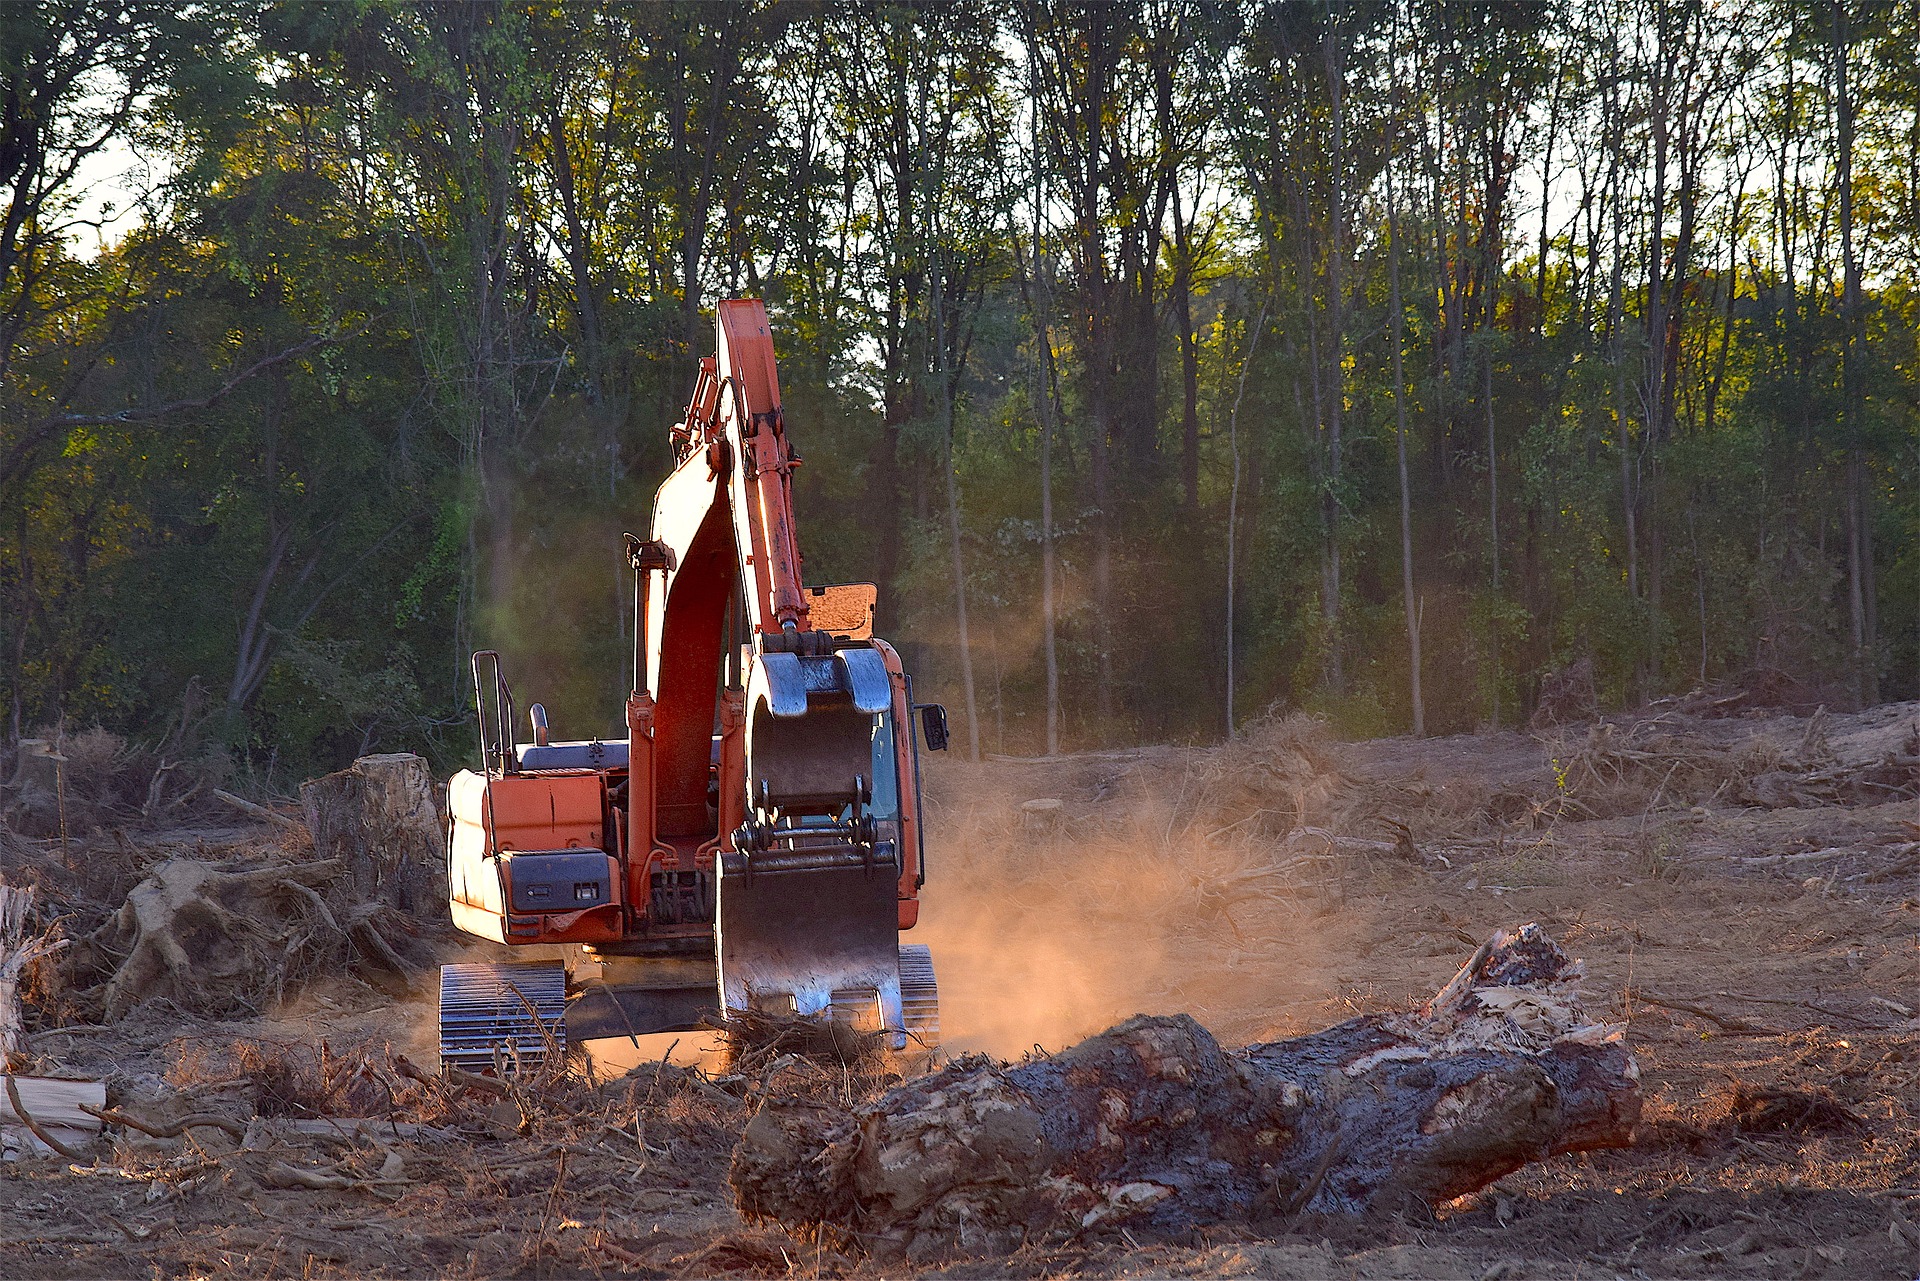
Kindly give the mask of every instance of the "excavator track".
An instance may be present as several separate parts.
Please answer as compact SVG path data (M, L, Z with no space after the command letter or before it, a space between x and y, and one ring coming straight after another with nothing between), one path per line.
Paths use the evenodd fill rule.
M566 1054L566 976L564 964L558 961L508 964L459 964L442 966L440 998L440 1064L470 1071L529 1069L545 1062L550 1054Z
M899 970L904 1032L908 1035L904 1054L911 1060L931 1067L939 1049L941 1037L938 990L930 950L925 944L901 944L899 948Z

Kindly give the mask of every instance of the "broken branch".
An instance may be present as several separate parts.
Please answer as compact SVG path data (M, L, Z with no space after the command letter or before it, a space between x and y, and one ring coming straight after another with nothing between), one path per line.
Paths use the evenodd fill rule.
M245 1128L229 1118L209 1113L197 1113L170 1123L157 1123L143 1120L119 1109L94 1107L83 1103L79 1105L82 1110L108 1123L118 1124L158 1138L177 1138L194 1128L211 1128L221 1130L237 1140L245 1138Z
M241 812L260 820L273 823L292 830L306 831L304 823L221 789L215 788L210 793L213 797Z

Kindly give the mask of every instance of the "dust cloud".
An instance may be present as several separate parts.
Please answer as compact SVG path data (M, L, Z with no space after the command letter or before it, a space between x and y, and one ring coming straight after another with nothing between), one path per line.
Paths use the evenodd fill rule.
M1342 863L1301 833L1352 818L1351 790L1316 723L1287 719L1241 742L1203 753L1167 751L1077 757L1047 765L938 763L928 775L929 866L921 923L906 939L931 946L941 993L943 1041L949 1055L981 1050L1002 1058L1071 1044L1136 1013L1188 1012L1223 1036L1252 1040L1292 1029L1295 1013L1324 1000L1334 986L1326 968L1330 905L1346 905ZM1059 807L1025 807L1034 799L1059 800Z

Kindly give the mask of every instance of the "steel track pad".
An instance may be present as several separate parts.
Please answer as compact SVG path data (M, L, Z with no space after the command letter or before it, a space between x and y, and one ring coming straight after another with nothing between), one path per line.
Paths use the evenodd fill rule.
M498 1064L528 1068L544 1062L550 1051L564 1056L566 1045L566 974L563 962L496 964L452 964L441 968L440 1021L440 1057L443 1065L481 1072Z

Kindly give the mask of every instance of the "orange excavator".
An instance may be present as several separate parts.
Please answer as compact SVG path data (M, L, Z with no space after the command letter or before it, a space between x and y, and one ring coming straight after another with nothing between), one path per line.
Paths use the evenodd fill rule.
M916 704L897 651L873 635L874 585L804 586L791 493L797 456L787 435L767 314L757 299L718 303L716 355L702 360L687 413L671 430L676 466L657 491L650 538L624 537L634 581L634 658L624 740L555 741L540 703L530 707L531 742L514 741L515 704L497 651L472 656L481 765L450 780L449 898L453 923L464 931L512 947L554 945L585 962L569 975L565 959L442 967L441 1061L468 1069L524 1067L573 1042L694 1029L743 1010L834 1020L889 1037L896 1052L930 1051L938 1042L938 994L928 949L899 942L917 920L924 869L918 748L945 749L947 716L938 704Z

